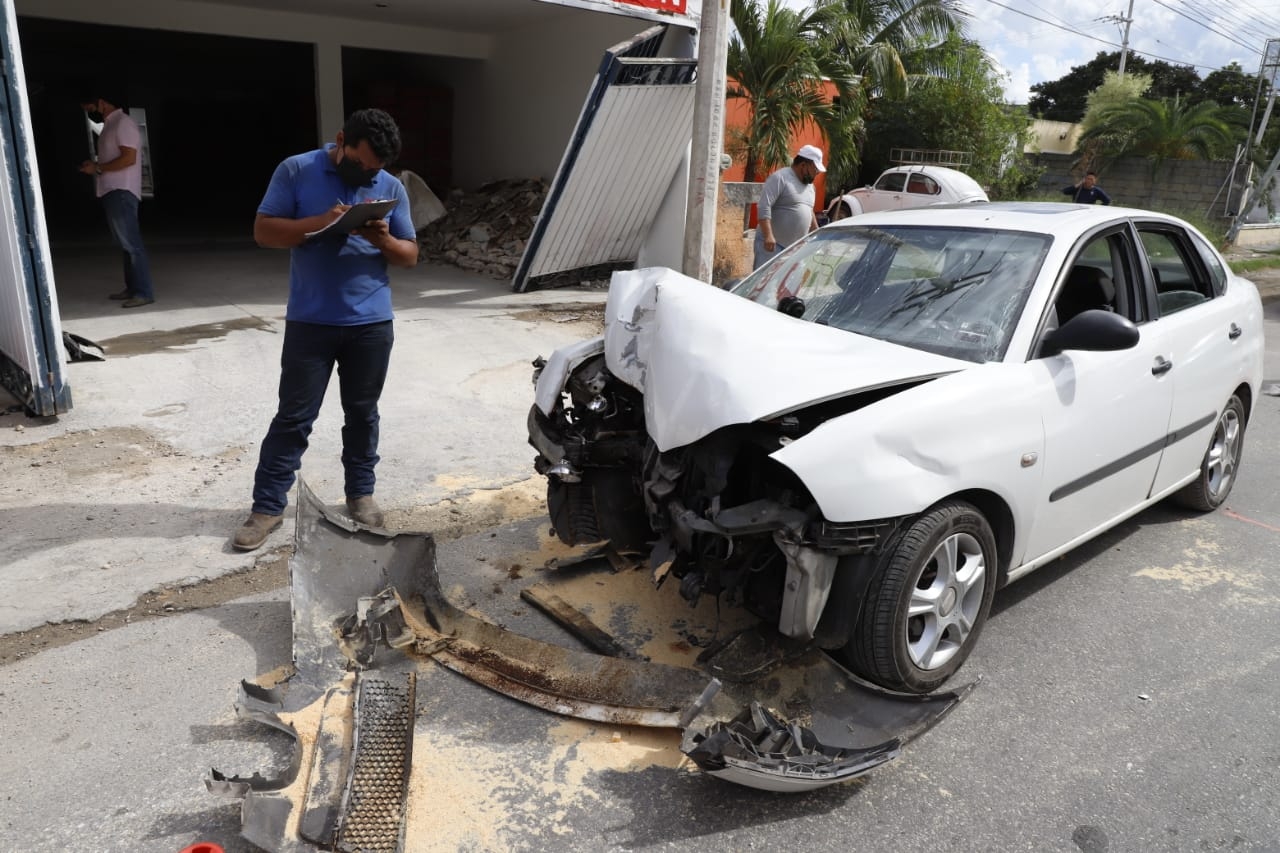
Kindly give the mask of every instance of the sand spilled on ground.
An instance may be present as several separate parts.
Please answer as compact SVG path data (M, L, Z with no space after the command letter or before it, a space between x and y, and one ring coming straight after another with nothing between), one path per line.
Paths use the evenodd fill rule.
M591 808L603 798L592 779L602 772L633 772L653 767L678 768L683 762L677 731L615 727L565 719L551 724L544 742L528 748L544 751L542 756L513 755L511 748L432 732L428 742L415 741L404 849L413 853L447 853L519 849L522 838L570 833L572 813Z
M602 558L585 567L557 570L553 564L540 578L542 584L582 613L626 647L655 662L696 668L696 657L712 641L730 636L756 623L757 619L743 609L718 603L712 596L703 595L695 608L678 594L679 579L670 576L660 589L654 587L647 560L639 558L637 568L616 571ZM566 547L552 539L537 556L544 557ZM569 548L569 555L578 551Z
M1222 555L1222 548L1219 542L1197 536L1194 547L1183 550L1183 560L1171 566L1149 567L1137 571L1134 575L1160 581L1176 583L1186 592L1196 593L1216 585L1223 584L1230 588L1233 599L1243 604L1274 604L1275 598L1266 592L1269 588L1264 577L1258 573L1224 567L1219 561Z
M483 488L463 477L443 476L436 479L437 485L451 492L463 494L429 505L417 506L411 509L387 509L386 524L389 529L429 532L439 540L450 540L508 523L546 515L546 479L538 476L497 488Z

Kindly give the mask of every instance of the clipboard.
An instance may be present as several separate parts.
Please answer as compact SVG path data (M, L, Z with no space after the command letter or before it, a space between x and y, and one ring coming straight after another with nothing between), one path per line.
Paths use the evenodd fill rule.
M384 218L398 204L399 199L368 200L354 205L340 217L321 229L304 234L306 241L311 242L345 236L370 221Z

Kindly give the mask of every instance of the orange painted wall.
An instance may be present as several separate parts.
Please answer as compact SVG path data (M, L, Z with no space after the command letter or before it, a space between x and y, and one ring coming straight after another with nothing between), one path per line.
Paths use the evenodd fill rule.
M745 130L750 120L750 104L745 98L730 98L726 100L725 121L725 137L727 141L733 129ZM820 129L813 125L807 124L793 133L791 149L793 153L806 144L814 144L824 151L824 166L828 148L825 138ZM726 182L741 182L745 180L745 164L735 157L734 162L730 168L721 173L720 180ZM824 209L825 193L825 175L819 175L815 182L815 209L820 211ZM756 227L756 212L754 204L751 211L749 227ZM763 182L768 172L757 176L757 182Z

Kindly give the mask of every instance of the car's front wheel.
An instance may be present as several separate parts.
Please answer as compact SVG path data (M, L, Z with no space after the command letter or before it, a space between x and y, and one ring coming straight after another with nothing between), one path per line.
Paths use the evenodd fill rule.
M996 584L997 554L994 533L980 510L964 501L940 504L917 518L897 540L891 551L882 558L869 584L861 613L844 654L856 673L887 688L912 693L927 693L937 688L958 669L973 649L990 609Z
M1182 506L1201 511L1211 511L1220 506L1227 498L1235 482L1241 458L1246 420L1242 401L1234 394L1228 401L1218 420L1201 465L1200 473L1196 479L1174 495L1174 500Z

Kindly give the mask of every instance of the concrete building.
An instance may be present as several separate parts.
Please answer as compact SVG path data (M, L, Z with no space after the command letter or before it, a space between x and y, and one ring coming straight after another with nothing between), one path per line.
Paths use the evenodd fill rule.
M97 80L125 86L130 108L144 108L155 196L142 205L143 231L149 241L247 240L254 211L274 167L286 156L333 139L350 109L379 106L395 115L405 136L401 164L421 175L438 195L508 177L552 177L573 167L573 151L593 151L582 143L591 110L583 102L603 74L603 52L656 24L670 25L645 50L648 57L691 60L702 0L221 0L3 0L7 81L0 216L11 239L0 248L0 383L37 414L54 414L71 406L71 394L60 369L63 355L50 253L109 239L89 183L75 168L89 154L81 102ZM589 236L595 246L612 244L678 268L681 248L672 238L682 231L688 137L685 129L671 152L654 143L658 135L624 133L626 151L610 153L637 167L592 195L617 214ZM636 187L658 188L633 204ZM571 238L566 263L579 262ZM667 101L644 107L661 116Z

